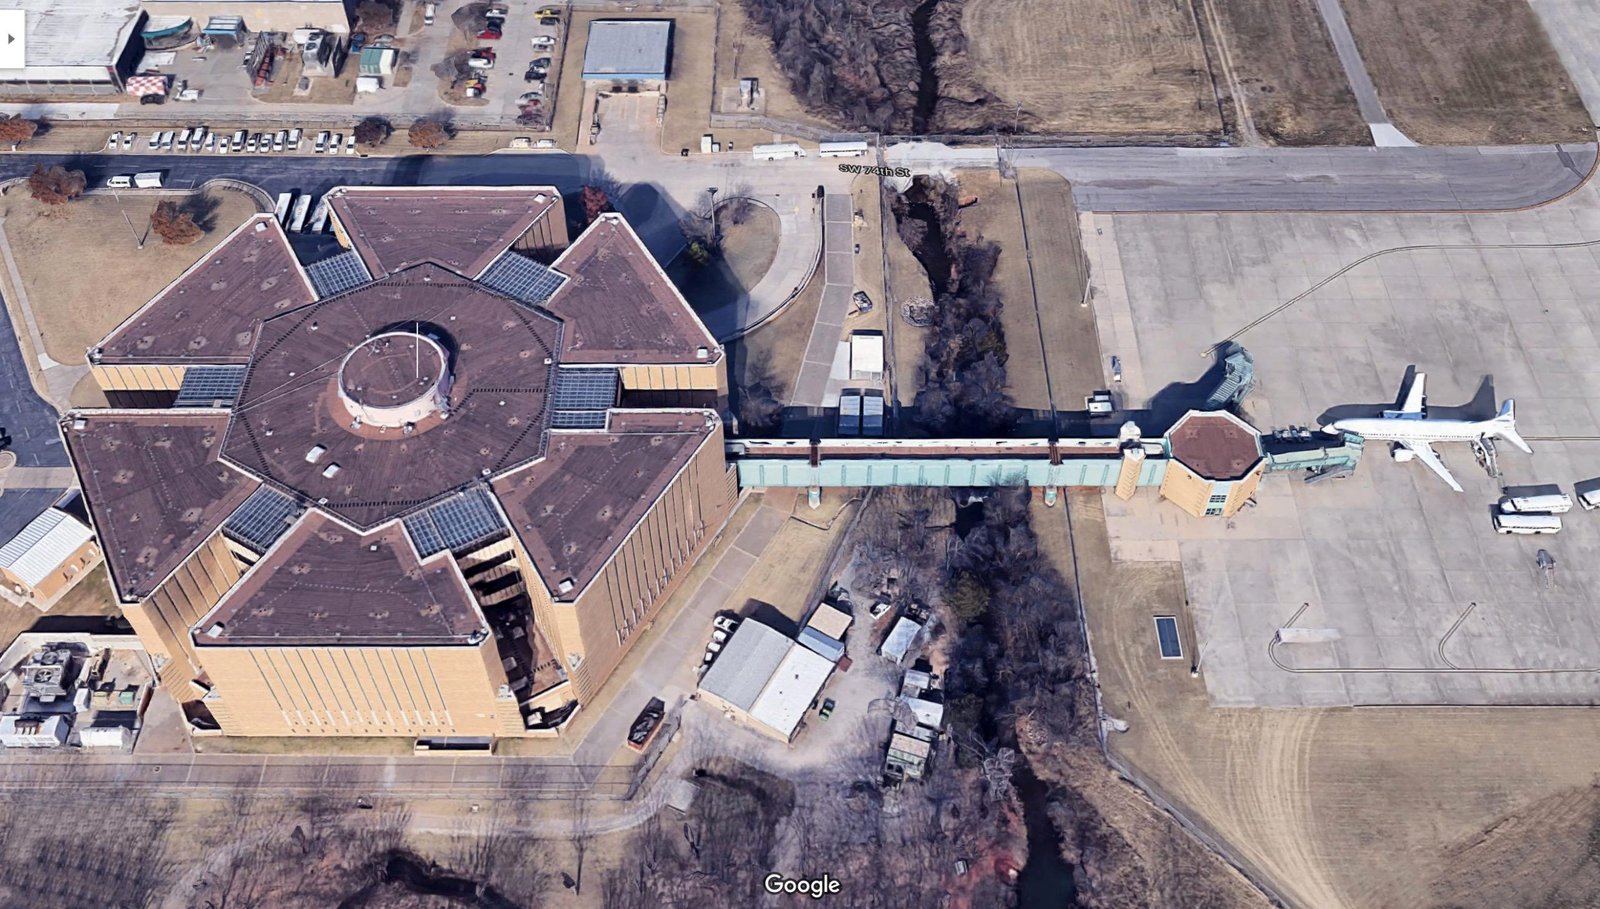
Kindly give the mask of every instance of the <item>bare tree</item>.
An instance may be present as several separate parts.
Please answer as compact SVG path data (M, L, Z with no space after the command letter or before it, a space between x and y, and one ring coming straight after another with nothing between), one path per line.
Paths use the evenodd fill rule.
M424 118L416 121L408 130L407 138L409 143L415 147L430 150L439 148L446 144L451 137L448 127L443 123L437 120Z
M81 195L87 186L87 180L83 171L69 170L59 165L53 165L47 168L37 164L27 180L31 197L46 204L55 205L63 204Z

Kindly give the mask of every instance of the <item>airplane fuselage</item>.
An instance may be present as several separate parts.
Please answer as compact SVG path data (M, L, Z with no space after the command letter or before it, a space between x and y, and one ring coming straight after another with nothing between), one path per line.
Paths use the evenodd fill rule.
M1366 439L1415 442L1438 442L1471 441L1494 435L1496 428L1494 421L1473 421L1397 418L1356 418L1336 421L1330 425L1332 429L1359 435Z

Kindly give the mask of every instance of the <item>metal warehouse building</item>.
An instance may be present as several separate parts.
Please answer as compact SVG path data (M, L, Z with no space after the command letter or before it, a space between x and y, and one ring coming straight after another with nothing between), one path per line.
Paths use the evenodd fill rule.
M643 88L656 89L669 78L673 21L669 19L653 20L599 20L591 23L584 57L583 76L584 80L634 83Z
M0 88L6 95L35 95L44 96L113 94L121 92L124 79L132 73L144 51L138 28L144 16L137 0L98 2L91 0L0 0L0 9L25 11L26 66L19 69L0 69Z

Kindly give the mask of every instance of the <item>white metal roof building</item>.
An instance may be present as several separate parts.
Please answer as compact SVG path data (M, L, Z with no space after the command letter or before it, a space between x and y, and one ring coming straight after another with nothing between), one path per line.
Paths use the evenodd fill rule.
M0 10L23 10L25 23L23 36L26 65L22 68L0 69L0 84L4 84L8 93L61 94L100 94L120 91L122 80L132 73L144 51L139 26L144 17L139 0L0 0Z
M750 710L794 643L791 639L772 628L752 620L744 620L737 628L698 685L702 695L728 709L743 711Z
M885 370L885 335L878 331L854 331L850 337L851 379L856 380L882 380Z
M827 680L834 668L834 663L810 649L794 644L790 649L750 710L751 719L777 733L786 740L792 739L800 720Z
M672 19L647 19L643 20L597 20L590 24L585 52L582 76L585 80L608 81L636 81L661 82L668 79L671 53Z
M920 624L906 617L900 616L880 648L880 654L898 663L903 661L922 629Z
M0 546L0 573L9 583L20 583L28 588L35 588L65 563L83 546L94 538L89 527L59 509L50 508L38 516L11 540Z

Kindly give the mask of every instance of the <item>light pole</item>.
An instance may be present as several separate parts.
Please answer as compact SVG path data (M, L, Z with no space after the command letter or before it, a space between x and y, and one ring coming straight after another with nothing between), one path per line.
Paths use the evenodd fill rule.
M715 196L719 188L714 186L707 189L710 201L711 243L714 247L717 243L717 233L716 210Z

